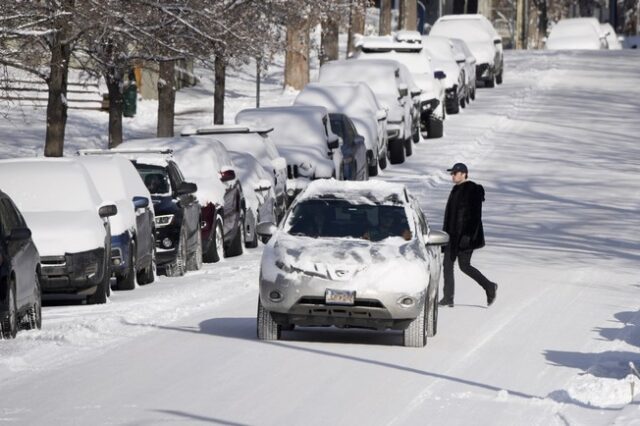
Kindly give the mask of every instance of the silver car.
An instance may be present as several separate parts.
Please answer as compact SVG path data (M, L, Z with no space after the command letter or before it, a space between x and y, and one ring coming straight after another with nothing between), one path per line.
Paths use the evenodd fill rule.
M365 328L379 330L403 330L404 346L419 347L426 345L427 337L435 336L437 329L438 289L442 266L441 246L448 243L449 237L445 232L431 230L418 204L403 185L375 181L359 182L338 182L334 180L313 181L297 198L279 227L269 223L258 224L258 234L272 237L264 250L261 263L257 325L258 338L262 340L278 340L282 330L291 330L296 326L328 326Z

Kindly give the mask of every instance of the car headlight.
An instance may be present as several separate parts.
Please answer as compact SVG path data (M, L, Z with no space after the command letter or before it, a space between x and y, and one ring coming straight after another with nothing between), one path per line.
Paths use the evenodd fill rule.
M286 264L282 261L280 260L276 260L275 265L277 268L282 270L285 272L289 273L293 272L293 268Z
M298 172L300 176L311 177L313 174L314 168L312 164L308 162L303 162L298 165Z
M174 215L160 215L162 216L157 216L155 217L155 221L156 227L160 228L161 227L165 227L169 225L173 222L174 218Z

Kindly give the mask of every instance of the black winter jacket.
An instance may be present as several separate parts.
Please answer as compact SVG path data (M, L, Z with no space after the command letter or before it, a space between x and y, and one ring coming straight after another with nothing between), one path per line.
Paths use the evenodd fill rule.
M482 204L484 200L485 191L482 185L477 184L472 181L464 181L466 182L453 186L446 205L443 230L449 234L450 238L450 250L454 260L458 252L462 251L478 249L485 245L484 234L482 222Z

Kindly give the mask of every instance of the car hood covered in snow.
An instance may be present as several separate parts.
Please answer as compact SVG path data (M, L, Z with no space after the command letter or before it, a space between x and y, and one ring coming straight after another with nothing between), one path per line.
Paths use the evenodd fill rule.
M99 217L97 211L54 211L50 212L23 212L27 225L31 230L33 239L41 256L59 256L68 253L76 253L104 247L106 232L102 221Z

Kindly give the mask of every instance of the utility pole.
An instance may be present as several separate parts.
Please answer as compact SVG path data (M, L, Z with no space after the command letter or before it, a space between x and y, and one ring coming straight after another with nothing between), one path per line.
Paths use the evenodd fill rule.
M524 0L516 0L516 49L522 49L526 48L526 35L524 29L525 28L524 21Z

